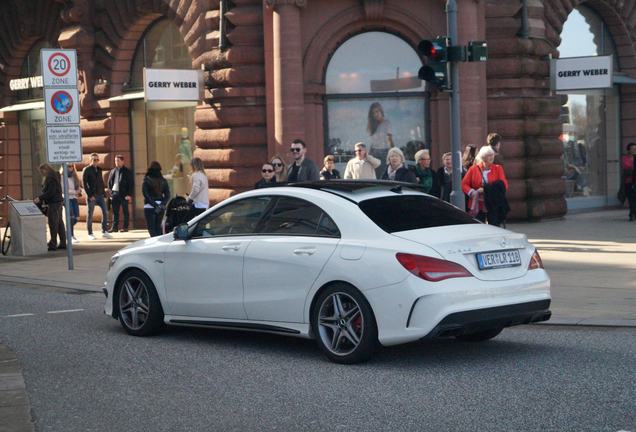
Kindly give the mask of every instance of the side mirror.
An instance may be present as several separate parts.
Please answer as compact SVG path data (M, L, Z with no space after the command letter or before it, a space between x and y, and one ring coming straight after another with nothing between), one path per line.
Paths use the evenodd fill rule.
M184 240L184 241L189 239L189 233L188 226L186 223L182 223L177 226L174 230L173 235L175 240Z

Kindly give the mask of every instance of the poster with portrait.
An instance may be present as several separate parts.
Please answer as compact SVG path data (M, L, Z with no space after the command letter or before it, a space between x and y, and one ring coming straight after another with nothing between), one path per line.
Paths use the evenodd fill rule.
M328 127L327 142L325 153L335 155L337 165L344 164L354 156L354 144L358 142L364 142L370 153L385 162L387 151L392 145L401 149L404 153L407 160L412 160L416 151L424 147L425 135L424 96L414 96L410 97L393 97L332 99L328 101Z

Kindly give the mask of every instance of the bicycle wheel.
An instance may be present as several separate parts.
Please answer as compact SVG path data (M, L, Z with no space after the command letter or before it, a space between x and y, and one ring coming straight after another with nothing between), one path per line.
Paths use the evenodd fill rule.
M8 252L10 247L11 241L11 230L10 225L7 221L2 238L1 245L1 249L2 255L7 255Z

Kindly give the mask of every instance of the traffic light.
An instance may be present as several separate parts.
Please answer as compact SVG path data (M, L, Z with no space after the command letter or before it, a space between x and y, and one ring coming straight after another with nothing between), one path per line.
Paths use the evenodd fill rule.
M425 65L419 69L418 77L436 86L440 89L445 90L451 88L448 58L448 50L451 40L447 37L439 37L433 40L422 40L418 45L418 51L426 60Z

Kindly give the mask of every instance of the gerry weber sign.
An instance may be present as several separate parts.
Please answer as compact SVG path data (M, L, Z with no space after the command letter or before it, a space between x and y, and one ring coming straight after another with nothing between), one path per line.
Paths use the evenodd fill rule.
M203 71L197 70L153 69L146 68L144 71L144 89L146 101L199 101L203 99Z
M576 90L596 89L611 88L613 84L612 78L613 74L613 56L604 56L578 57L551 60L551 86L553 91Z

